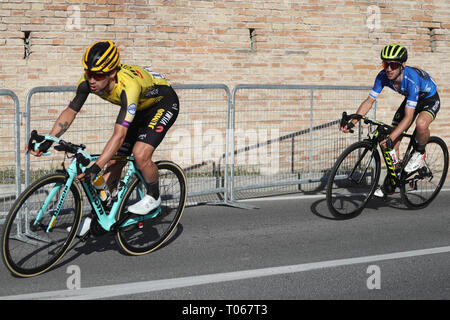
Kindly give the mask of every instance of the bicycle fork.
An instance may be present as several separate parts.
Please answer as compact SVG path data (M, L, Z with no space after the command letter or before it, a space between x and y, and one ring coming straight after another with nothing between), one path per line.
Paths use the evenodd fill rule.
M47 196L34 221L30 226L33 232L33 227L36 228L40 226L40 221L44 215L47 211L48 207L57 193L59 192L62 186L64 186L63 192L59 198L56 208L53 212L47 213L52 215L49 223L46 227L46 233L51 232L55 224L56 220L60 213L63 205L72 185L76 175L76 161L74 160L69 166L64 174L67 174L67 178L64 184L60 183L56 183L51 190ZM28 225L28 223L25 224Z
M358 184L360 184L366 175L367 172L373 159L373 149L370 158L365 165L364 171L363 172L359 178L359 180L357 181L353 178L355 171L360 165L365 156L369 150L370 149L365 149L361 155L360 156L357 162L354 167L349 176L349 179Z
M46 230L47 233L51 231L59 214L72 184L75 177L69 177L64 185L64 188L60 198L59 198L58 202L54 211L50 213L52 216ZM43 205L39 211L37 216L33 224L34 226L38 226L39 222L42 218L52 200L57 193L61 188L64 184L57 183L52 189L49 193L45 200Z
M69 178L64 185L64 190L59 200L55 210L51 213L52 217L47 226L40 223L50 204L55 195L57 194L63 185L62 183L56 183L47 196L37 214L35 219L30 224L29 220L31 208L26 205L25 207L25 211L18 213L22 215L21 219L24 219L24 224L25 230L22 230L22 224L17 222L17 234L13 237L18 240L34 245L39 245L39 242L50 243L51 241L38 235L33 231L37 231L39 227L45 228L47 233L51 232L67 195L73 180Z

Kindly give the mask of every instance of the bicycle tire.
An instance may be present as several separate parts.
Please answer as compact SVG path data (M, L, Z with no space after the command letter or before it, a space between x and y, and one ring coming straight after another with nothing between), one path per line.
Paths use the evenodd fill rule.
M377 150L373 148L372 144L366 140L354 143L345 149L336 161L330 173L326 189L326 201L329 210L334 217L340 219L348 219L353 218L360 214L373 194L378 184L381 170L381 165L380 156ZM349 174L354 175L351 180ZM358 184L356 179L360 180ZM374 166L371 162L374 161Z
M132 255L140 255L147 254L157 249L170 238L182 216L186 202L187 193L186 182L186 178L182 169L174 163L169 161L161 161L156 163L159 171L160 191L162 201L160 206L161 211L156 217L144 220L140 226L137 222L127 227L119 227L117 233L116 240L124 253ZM119 222L123 215L127 213L126 207L139 200L140 196L135 192L141 181L136 177L132 182L124 197L123 201L116 217Z
M402 172L401 184L400 191L402 200L409 209L420 209L426 207L433 201L440 191L445 181L448 172L449 158L448 149L446 144L440 137L430 137L426 146L426 154L425 165L415 173L408 175L404 172Z
M2 237L2 257L8 269L15 275L21 277L32 277L44 273L57 264L67 251L75 238L81 219L81 191L76 183L72 184L50 233L46 231L52 216L52 212L58 202L61 189L57 192L48 206L39 224L33 223L49 192L56 184L64 185L67 178L64 173L52 173L41 178L30 185L18 198L13 205L5 221L4 229ZM66 230L71 227L70 232Z

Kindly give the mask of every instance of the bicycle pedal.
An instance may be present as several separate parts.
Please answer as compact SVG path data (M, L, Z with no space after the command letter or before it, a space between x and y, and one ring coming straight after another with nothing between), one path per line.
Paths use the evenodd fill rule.
M160 209L162 208L157 208L144 215L137 214L133 213L129 213L129 217L145 217L145 219L152 218L154 218L159 215L162 210Z
M155 209L148 213L147 216L150 216L148 217L153 218L160 214L162 210L161 207L159 207Z

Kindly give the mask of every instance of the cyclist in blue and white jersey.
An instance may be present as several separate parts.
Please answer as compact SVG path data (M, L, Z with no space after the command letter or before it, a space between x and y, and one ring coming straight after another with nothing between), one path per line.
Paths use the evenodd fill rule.
M383 65L383 70L378 73L373 87L368 97L360 106L357 111L358 114L366 115L372 107L382 89L386 86L406 97L395 114L392 123L394 130L381 144L384 148L390 148L394 147L398 155L402 132L407 130L416 118L416 142L414 146L414 151L410 160L405 167L405 172L412 172L422 167L426 156L425 147L430 136L430 131L429 127L431 123L435 118L440 108L440 100L435 83L428 73L418 68L406 66L407 56L407 49L401 45L391 44L383 48L381 52L381 57ZM385 180L385 184L376 190L375 195L381 197L393 192L392 188L389 188L390 184ZM356 122L356 120L345 127L340 129L347 133Z

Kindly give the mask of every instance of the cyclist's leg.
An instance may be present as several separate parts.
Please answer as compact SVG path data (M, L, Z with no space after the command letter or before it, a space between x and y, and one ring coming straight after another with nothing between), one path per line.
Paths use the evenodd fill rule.
M137 166L141 172L144 179L149 186L147 193L152 196L156 199L159 197L159 190L157 187L157 182L159 177L158 173L158 169L152 158L155 148L155 147L149 144L139 141L135 145L133 149L133 153Z
M432 121L435 119L440 108L440 99L438 93L429 98L419 101L417 107L419 114L416 121L416 138L419 146L424 148L430 136L430 131L429 127Z
M377 197L381 197L381 198L394 193L395 189L391 184L389 176L385 176L383 182L377 189L374 194ZM391 123L392 126L395 127L401 122L405 115L405 108L407 99L405 98L395 113ZM394 145L394 149L398 157L400 157L400 147L402 135L393 141ZM401 160L403 159L398 158Z
M137 165L147 183L152 183L158 179L158 168L152 160L153 153L162 141L166 134L177 118L179 110L179 103L178 98L175 92L172 88L168 87L164 89L166 96L152 108L154 112L148 116L146 124L138 129L139 133L137 137L137 141L133 148L133 154Z
M148 123L143 127L138 129L140 133L137 138L137 141L133 148L133 154L137 165L149 187L146 195L142 200L128 208L128 211L139 214L145 214L158 207L161 201L159 192L158 169L152 159L153 154L155 150L163 140L166 134L177 118L179 110L179 103L178 98L175 92L172 88L165 88L166 94L164 98L153 107L154 113L148 117Z
M391 123L392 126L395 127L401 122L405 115L405 109L407 98L405 98L395 113ZM400 154L401 156L400 149L400 145L402 140L402 136L400 135L394 142L393 140L394 146L394 148L400 160ZM408 127L407 131L410 128Z
M416 122L416 142L414 146L414 152L410 160L405 168L405 171L412 172L418 169L422 166L426 156L425 147L427 143L430 136L430 131L429 127L431 123L435 118L439 110L440 104L440 100L437 92L435 95L429 98L421 100L417 103L416 111L418 115Z
M417 150L424 150L430 136L430 131L429 127L434 118L431 114L426 111L422 111L418 116L416 122L416 134L417 146L418 146Z
M105 171L103 176L106 181L109 191L113 194L116 189L117 189L123 167L126 165L126 161L110 160L107 164ZM139 133L139 125L133 122L128 129L124 142L116 154L122 156L127 156L131 155L133 148Z
M113 195L114 191L115 190L116 190L120 179L122 170L126 163L127 162L123 161L110 160L107 164L107 166L103 175L107 183L108 189Z

